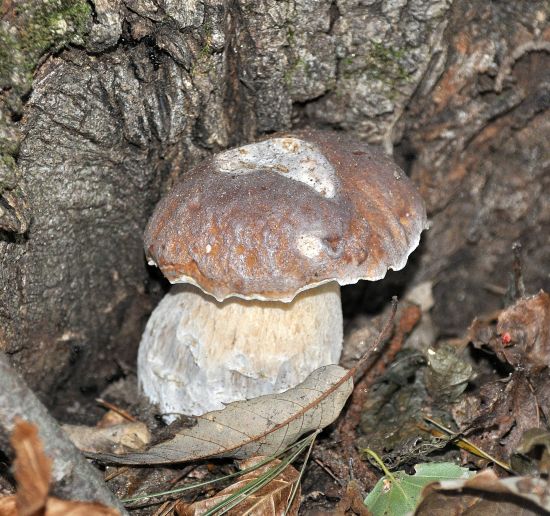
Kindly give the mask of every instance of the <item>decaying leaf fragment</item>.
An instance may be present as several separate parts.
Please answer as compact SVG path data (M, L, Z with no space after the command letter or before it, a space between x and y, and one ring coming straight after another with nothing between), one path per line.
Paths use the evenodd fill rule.
M151 439L150 433L147 427L143 422L135 421L129 421L112 411L108 411L97 425L93 427L81 425L62 425L62 427L76 447L83 451L100 453L121 452L143 449L149 443Z
M511 454L516 448L524 431L541 424L537 394L532 389L529 381L523 373L515 372L508 378L501 381L495 381L485 384L477 391L472 393L453 406L452 411L455 420L460 428L472 428L467 438L484 451L502 461L508 462ZM483 461L480 465L487 462Z
M539 515L546 511L550 510L550 496L548 492L548 483L544 480L531 477L513 477L500 480L492 470L485 470L469 479L450 480L432 483L426 487L422 493L422 499L417 508L414 516L446 516L450 514L473 514L481 516L493 516L499 514L513 514L519 516Z
M300 503L300 489L297 490L291 505L287 512L287 506L295 483L299 478L299 473L292 465L288 465L280 474L256 492L247 496L239 505L227 512L228 516L281 516L285 514L289 516L297 516ZM191 504L180 502L176 505L175 509L177 516L200 516L265 473L271 468L275 467L282 462L277 459L251 472L244 474L234 483L210 498ZM266 457L255 457L239 463L240 470L252 467Z
M95 503L62 500L48 496L51 477L51 460L45 453L39 437L37 427L31 423L20 420L16 425L11 437L11 442L16 454L14 465L14 475L17 482L17 494L0 498L0 515L5 516L32 516L36 515L53 516L115 516L121 514L117 510Z
M462 393L466 389L468 382L472 376L472 366L462 357L463 351L460 346L454 345L450 342L446 342L434 349L430 347L426 352L427 364L424 380L427 390L433 398L450 402L456 400Z
M523 433L517 448L511 458L511 463L514 470L523 475L537 475L542 474L547 476L550 472L550 432L543 428L531 428Z
M346 487L346 489L342 498L334 510L334 516L345 516L350 514L354 514L360 516L371 516L371 513L364 504L360 484L355 480L351 480Z
M515 368L522 368L530 372L536 373L548 367L550 354L550 295L541 290L538 294L520 300L499 314L495 332L482 331L483 324L476 320L470 329L471 340L477 348L485 346L495 352L500 360L509 364Z
M550 296L542 291L537 295L521 299L512 306L500 312L496 321L475 320L470 328L469 337L475 347L490 350L498 360L504 363L503 368L513 368L512 373L501 376L465 396L453 408L453 415L460 428L472 428L469 439L486 452L504 461L508 461L512 453L517 447L525 431L541 425L541 420L550 418L550 376L547 371L550 364Z
M181 430L173 438L155 445L146 451L121 455L107 454L87 454L92 457L109 463L135 465L143 465L179 463L212 457L229 457L242 459L260 455L271 456L283 450L308 432L325 427L336 419L353 389L352 372L336 365L327 365L314 371L302 383L282 393L267 395L248 400L228 404L223 410L211 412L198 417L195 426Z
M5 516L32 516L36 515L45 516L115 516L121 514L116 510L97 503L63 500L51 497L48 498L45 506L35 513L19 511L16 503L15 496L0 498L0 515Z

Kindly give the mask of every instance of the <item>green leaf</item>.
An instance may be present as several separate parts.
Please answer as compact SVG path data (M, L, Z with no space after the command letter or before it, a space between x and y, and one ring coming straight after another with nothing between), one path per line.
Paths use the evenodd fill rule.
M374 516L404 516L411 513L415 508L419 500L422 489L429 483L444 480L468 478L475 473L452 463L423 463L415 466L415 475L409 475L402 471L391 474L393 478L385 476L380 479L374 488L367 496L364 502Z

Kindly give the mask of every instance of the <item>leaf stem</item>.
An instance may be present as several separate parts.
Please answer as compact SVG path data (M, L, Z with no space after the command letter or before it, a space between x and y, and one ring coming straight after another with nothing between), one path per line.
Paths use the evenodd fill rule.
M368 448L365 448L364 451L371 456L380 467L393 486L399 490L406 504L414 510L414 504L411 504L410 500L404 490L402 486L395 477L389 470L383 462L381 458L372 450Z
M381 469L386 477L392 482L396 483L396 480L394 476L389 470L376 452L366 447L363 451L371 456Z

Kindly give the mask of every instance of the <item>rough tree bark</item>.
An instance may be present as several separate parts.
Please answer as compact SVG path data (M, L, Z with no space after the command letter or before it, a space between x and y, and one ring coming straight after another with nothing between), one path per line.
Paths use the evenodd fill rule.
M435 281L435 319L444 335L463 333L473 315L499 306L506 285L513 241L520 240L524 248L524 275L528 290L549 289L550 159L547 143L550 137L550 31L547 1L489 2L482 0L202 0L56 0L48 3L30 0L2 3L0 33L0 282L0 345L50 406L62 407L96 391L133 361L144 322L165 286L145 266L140 235L156 201L180 174L208 154L273 131L304 126L337 128L381 145L394 155L418 184L428 204L432 225L406 279L398 275L388 282Z

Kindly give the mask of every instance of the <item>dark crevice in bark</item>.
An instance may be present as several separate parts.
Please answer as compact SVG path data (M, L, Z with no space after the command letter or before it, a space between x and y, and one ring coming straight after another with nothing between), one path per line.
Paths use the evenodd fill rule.
M407 175L410 176L416 159L417 159L417 151L410 140L406 134L401 140L394 145L394 157L396 161Z
M225 82L224 105L229 146L233 146L248 140L255 132L255 113L253 108L254 98L254 78L250 76L252 71L248 69L247 64L243 59L245 55L249 58L253 56L253 43L247 33L246 28L246 21L241 10L239 0L229 0L226 4L225 23L226 45L224 53L225 57Z
M338 6L337 0L333 0L330 6L329 11L330 21L328 33L331 34L333 33L333 30L336 23L341 16L340 10Z

